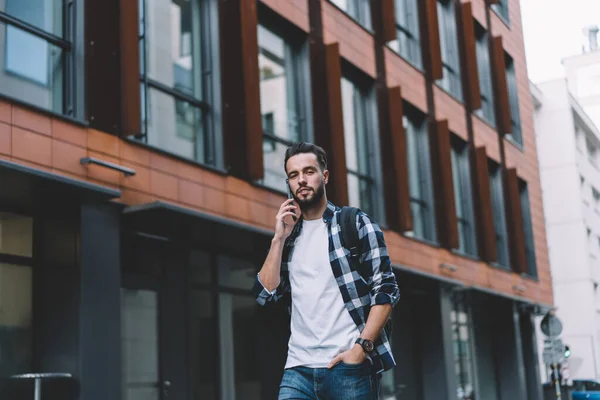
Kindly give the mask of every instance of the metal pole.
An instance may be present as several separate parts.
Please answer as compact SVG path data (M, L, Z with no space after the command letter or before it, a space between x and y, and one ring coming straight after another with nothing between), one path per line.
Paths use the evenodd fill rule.
M554 367L553 371L555 383L556 398L561 398L561 391L560 384L559 380L558 367L556 363L554 363L553 366Z
M40 378L36 378L35 381L35 386L34 399L37 400L41 400L41 380Z

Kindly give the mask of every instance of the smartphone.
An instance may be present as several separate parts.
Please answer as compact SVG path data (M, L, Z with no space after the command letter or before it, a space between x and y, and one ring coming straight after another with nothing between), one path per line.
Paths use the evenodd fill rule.
M286 184L288 199L293 199L293 195L291 189L289 185L289 181L290 180L286 179ZM296 221L297 219L297 217L296 216L292 216L293 220ZM289 204L294 205L294 203L293 201Z

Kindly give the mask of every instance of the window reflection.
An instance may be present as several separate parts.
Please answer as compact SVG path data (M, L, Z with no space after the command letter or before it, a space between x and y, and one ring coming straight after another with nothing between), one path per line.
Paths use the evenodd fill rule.
M212 298L210 292L197 290L193 290L190 294L190 371L191 399L196 400L216 400L218 395L218 374L215 365L216 356L218 353L218 349L214 344L218 341L216 337L216 318L215 318Z
M0 212L0 253L26 257L32 257L32 246L33 224L32 218L15 214Z
M286 148L299 141L307 138L307 132L304 81L302 71L305 58L301 48L275 31L263 25L258 26L258 44L259 48L258 61L260 76L260 92L263 135L263 147L265 175L262 184L281 191L286 191L285 182L284 160Z
M5 377L17 374L30 372L32 365L32 268L24 266L5 264L0 263L0 376Z
M369 137L372 133L372 127L369 123L368 102L368 94L352 81L346 78L342 78L341 83L345 150L348 173L347 179L348 185L349 205L360 208L369 213L375 214L373 197L375 186L375 179L371 156L372 146L369 141Z

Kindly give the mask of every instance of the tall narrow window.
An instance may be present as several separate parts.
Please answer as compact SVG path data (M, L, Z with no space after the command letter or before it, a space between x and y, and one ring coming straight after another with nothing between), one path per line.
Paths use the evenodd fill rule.
M182 2L177 0L167 1L140 0L140 54L142 105L142 125L143 133L141 140L150 145L192 160L211 165L215 165L215 144L209 117L210 86L208 79L212 66L210 58L211 42L208 38L211 24L206 7L211 3L194 0Z
M77 49L74 32L70 27L75 25L74 5L65 8L63 0L7 0L0 3L0 50L3 59L0 63L0 91L4 94L48 110L75 117L73 98L75 78L73 72L75 53Z
M374 157L376 150L373 139L376 135L374 123L373 98L371 89L347 77L342 77L341 81L344 128L344 137L346 157L349 203L352 206L358 207L374 215L378 215L377 187L376 161Z
M500 166L494 162L490 161L489 164L490 184L495 233L498 262L500 265L507 268L510 267L509 256L509 252L507 236L506 215L504 198L502 172Z
M371 28L371 20L370 7L369 0L329 0L343 10L354 19L360 23L360 24L369 29Z
M309 122L307 101L309 94L305 91L310 91L307 74L308 69L306 51L302 44L293 42L276 30L261 24L258 28L258 43L259 49L258 60L260 76L260 91L263 135L264 173L264 178L262 183L269 187L282 191L286 191L284 168L285 149L295 142L309 139Z
M419 27L418 0L395 0L395 14L397 39L390 43L390 46L404 58L417 68L422 69L422 61L420 37Z
M496 5L495 3L491 6L492 8L504 21L508 23L510 21L509 14L509 8L508 1L510 0L499 0Z
M477 247L474 215L473 206L473 193L471 183L471 178L469 156L467 143L453 136L452 139L452 151L451 155L452 159L453 176L456 210L457 214L459 238L459 250L464 253L477 256Z
M518 143L522 145L523 143L520 115L518 96L518 87L514 63L513 59L509 55L505 53L506 75L509 99L511 120L511 129L512 138Z
M454 2L451 0L437 0L437 7L439 26L439 31L443 68L443 78L437 81L438 84L457 99L462 101L462 93L458 44L458 39L455 10Z
M455 373L457 388L457 400L469 400L474 398L475 394L475 387L474 385L475 379L473 341L472 336L472 324L468 309L467 300L465 294L457 292L453 296L453 305L451 313L451 317Z
M489 48L488 35L484 28L479 23L475 22L476 48L476 53L481 99L481 108L474 113L484 119L493 126L495 126L494 104L492 84L491 65Z
M405 115L403 121L406 133L409 182L410 201L413 224L413 232L415 237L431 241L437 241L435 229L435 212L434 208L429 139L425 119L423 115L415 109L405 104Z
M527 183L525 181L519 180L519 184L520 200L522 212L525 242L525 246L527 265L527 272L529 276L537 277L537 273L535 249L532 221L530 202Z

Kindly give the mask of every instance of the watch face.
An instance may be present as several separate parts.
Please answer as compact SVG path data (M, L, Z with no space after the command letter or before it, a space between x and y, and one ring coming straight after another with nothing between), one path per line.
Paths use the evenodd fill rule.
M366 340L365 339L363 346L365 350L365 351L369 352L373 351L374 347L374 343L372 341Z

